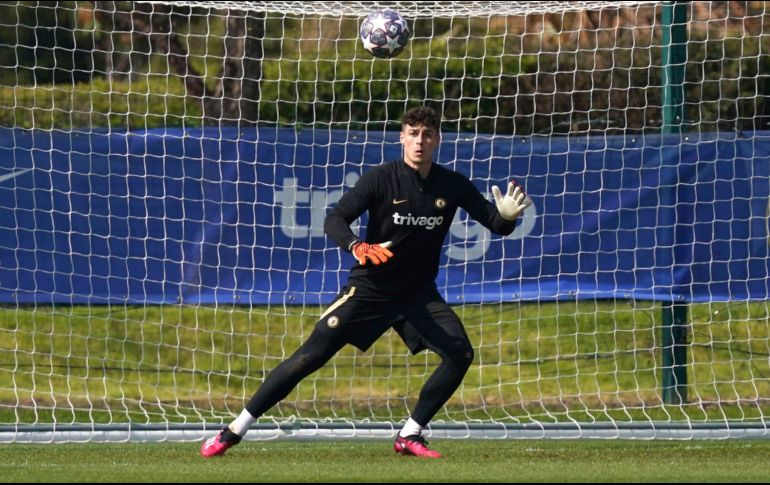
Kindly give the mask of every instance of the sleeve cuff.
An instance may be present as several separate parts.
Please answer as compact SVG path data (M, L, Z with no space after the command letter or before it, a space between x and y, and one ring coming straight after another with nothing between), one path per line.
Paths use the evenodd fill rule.
M347 244L346 251L351 252L354 245L360 242L360 240L358 239L353 239Z

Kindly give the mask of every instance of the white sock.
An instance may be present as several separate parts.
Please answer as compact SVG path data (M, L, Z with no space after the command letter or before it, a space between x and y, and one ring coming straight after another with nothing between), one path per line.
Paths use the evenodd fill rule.
M399 433L399 437L405 437L413 435L421 435L423 427L415 421L410 417L402 429Z
M246 434L250 427L256 420L245 408L240 415L229 426L230 431L242 437Z

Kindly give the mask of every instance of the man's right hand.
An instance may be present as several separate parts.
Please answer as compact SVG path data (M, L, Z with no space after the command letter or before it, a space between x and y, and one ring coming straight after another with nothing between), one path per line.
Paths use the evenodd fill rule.
M394 255L388 248L392 245L391 241L378 244L371 244L363 242L356 243L352 248L352 253L361 265L365 266L368 259L373 265L378 265L387 261Z

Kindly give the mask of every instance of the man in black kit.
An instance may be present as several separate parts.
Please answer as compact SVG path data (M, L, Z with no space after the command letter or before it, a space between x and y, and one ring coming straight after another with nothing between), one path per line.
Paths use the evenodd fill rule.
M441 248L458 206L495 234L508 235L513 231L518 218L530 203L520 186L511 181L504 196L496 185L492 189L496 204L489 203L465 176L433 163L433 154L440 141L440 117L429 107L416 107L404 114L400 136L404 154L402 160L385 163L366 172L329 213L325 221L325 233L358 260L350 272L348 284L321 316L313 332L294 354L276 367L268 376L236 420L202 445L201 455L205 457L220 455L239 442L254 421L289 394L300 381L323 366L347 343L366 351L388 328L393 327L413 354L428 348L441 357L441 363L425 383L413 412L395 440L394 448L397 453L437 459L441 454L430 449L421 434L423 429L459 386L474 357L474 351L461 321L439 294L435 285ZM350 224L368 210L369 216L365 242L350 230Z

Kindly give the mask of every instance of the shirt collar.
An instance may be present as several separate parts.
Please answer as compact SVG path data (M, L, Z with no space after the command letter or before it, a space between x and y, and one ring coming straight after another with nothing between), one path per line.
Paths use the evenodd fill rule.
M431 166L427 177L423 180L418 171L410 166L402 159L399 164L399 169L401 173L410 174L418 178L418 180L425 181L429 180L435 172L435 168L436 164L435 159L431 164Z

